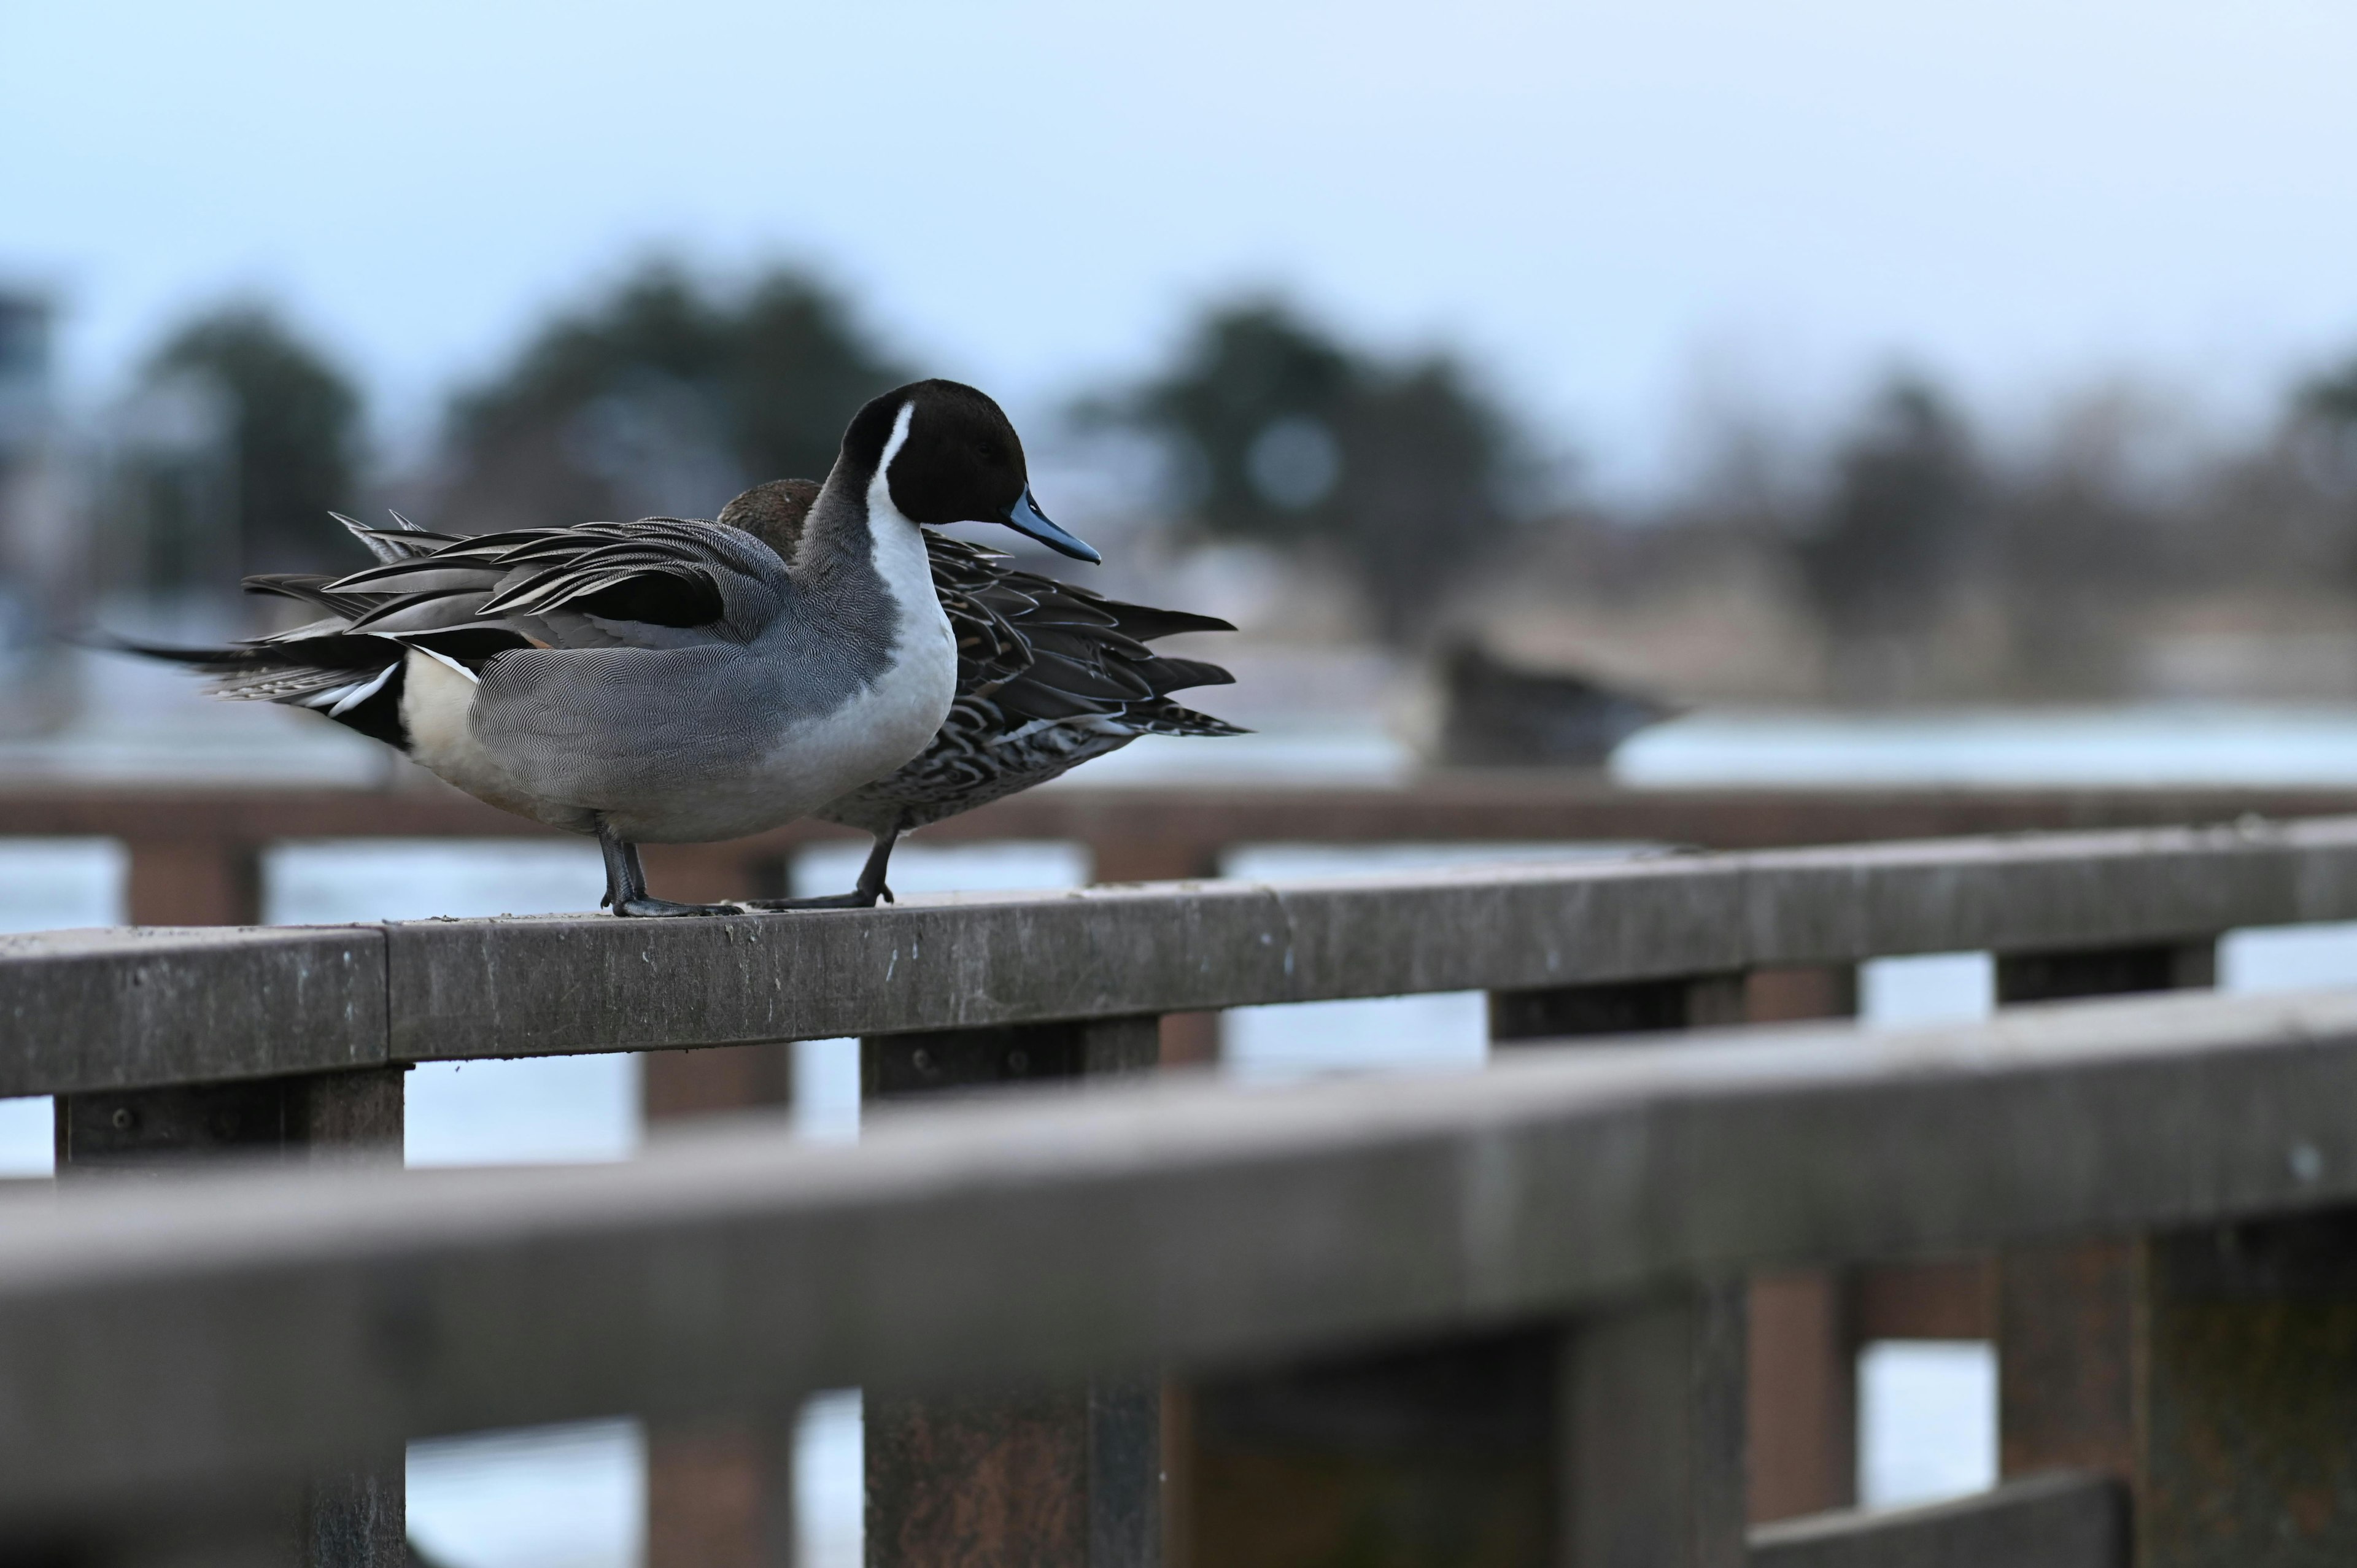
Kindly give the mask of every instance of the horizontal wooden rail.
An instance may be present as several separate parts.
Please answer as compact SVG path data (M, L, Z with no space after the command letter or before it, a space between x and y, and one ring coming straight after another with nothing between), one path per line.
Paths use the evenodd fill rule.
M1955 950L2055 950L2161 942L2244 927L2357 918L2357 818L2306 822L1652 858L1583 865L1497 866L1372 880L1114 887L1013 897L917 898L882 909L672 921L584 917L424 921L365 927L70 932L0 938L0 1095L78 1092L437 1059L673 1048L1171 1013L1227 1006L1441 991L1553 988Z
M1243 843L1566 840L1671 842L1719 849L2041 830L2102 829L2357 812L2357 790L2329 789L1626 788L1583 775L1431 773L1403 786L1192 784L1125 787L1058 786L1020 794L924 830L929 843L1060 838L1218 848ZM561 837L421 777L417 786L387 790L269 787L0 787L0 836L94 836L266 843L288 840L395 837ZM752 856L856 834L808 821L726 846Z
M239 1174L61 1190L52 1206L18 1206L0 1229L0 1518L293 1472L396 1438L638 1410L655 1415L778 1410L808 1389L946 1387L1168 1366L1193 1369L1516 1324L1782 1263L1952 1251L2049 1236L2222 1222L2357 1201L2357 993L2064 1004L1907 1036L1805 1028L1701 1036L1642 1051L1539 1048L1466 1076L1345 1081L1278 1091L1164 1083L894 1113L857 1146L811 1146L767 1131L685 1137L630 1165L518 1172Z
M1760 1527L1750 1532L1749 1568L2128 1568L2127 1490L2115 1477L2062 1472L2012 1482L1976 1495L1912 1508L1847 1511Z

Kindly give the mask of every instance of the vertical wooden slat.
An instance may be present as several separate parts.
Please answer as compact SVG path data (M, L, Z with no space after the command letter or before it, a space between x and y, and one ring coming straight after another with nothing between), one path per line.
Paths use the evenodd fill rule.
M1749 1336L1745 1286L1734 1285L1592 1317L1570 1330L1561 1364L1566 1404L1558 1438L1558 1532L1551 1563L1579 1568L1630 1568L1653 1563L1733 1568L1739 1561L1749 1509L1746 1466ZM1828 1004L1849 996L1842 980L1794 981L1780 994L1763 977L1725 972L1615 984L1491 993L1490 1015L1492 1043L1589 1035L1643 1033L1740 1024L1750 1016L1757 990L1789 1008L1809 999ZM1823 1445L1813 1430L1798 1441Z
M1753 1523L1778 1520L1847 1506L1855 1500L1857 1416L1856 1363L1859 1339L1852 1278L1839 1270L1809 1270L1754 1277L1750 1286L1748 1371L1749 1517Z
M1561 1525L1554 1563L1561 1568L1741 1568L1745 1552L1745 1376L1747 1291L1738 1284L1652 1301L1584 1319L1568 1332L1560 1363L1563 1434L1558 1444Z
M652 1423L647 1431L647 1568L791 1568L794 1551L792 1422L782 1416L767 1423ZM699 1116L786 1108L791 1101L791 1046L776 1043L640 1055L641 1117L649 1126ZM739 848L723 845L646 845L641 854L651 892L681 901L712 903L783 894L783 862L749 859Z
M1582 986L1493 992L1489 996L1490 1037L1495 1043L1552 1039L1585 1035L1620 1035L1739 1024L1747 1017L1746 979L1742 974L1721 974Z
M1551 1324L1376 1352L1318 1358L1280 1368L1200 1380L1191 1388L1190 1513L1185 1535L1196 1568L1341 1568L1365 1562L1396 1568L1547 1568L1555 1552L1563 1331Z
M1192 1562L1208 1568L1736 1568L1744 1547L1745 1291L1735 1286L1633 1303L1566 1324L1472 1336L1435 1346L1339 1359L1198 1383L1191 1529Z
M792 1568L795 1559L791 1423L782 1419L767 1424L662 1425L648 1432L647 1560L650 1564L666 1563L695 1568Z
M2136 1538L2143 1568L2235 1568L2255 1563L2301 1567L2357 1562L2357 1211L2343 1211L2155 1237L2138 1249L2137 1285Z
M1998 1345L2000 1473L2008 1478L2061 1467L2090 1470L2135 1483L2138 1469L2136 1352L2144 1283L2141 1243L2121 1240L2091 1240L2008 1250L1998 1262L1996 1294ZM1996 969L1996 1001L2003 1005L2205 986L2215 983L2214 940L2104 950L1998 955Z
M192 926L259 924L263 917L260 849L256 845L225 839L135 836L125 841L129 863L125 903L126 918L133 925Z
M1747 1370L1749 1516L1752 1522L1776 1520L1846 1507L1855 1501L1857 1464L1857 1357L1860 1342L1857 1297L1861 1279L1853 1270L1791 1271L1753 1279L1749 1303ZM1745 977L1744 1015L1751 1023L1770 1023L1855 1015L1857 1008L1857 970L1851 965L1757 969Z
M784 1105L791 1100L791 1046L775 1044L686 1051L650 1052L641 1057L641 1112L649 1122ZM717 903L737 898L774 896L781 891L782 863L751 860L729 845L651 845L641 851L651 890L680 901Z
M1203 1380L1193 1389L1187 1540L1195 1568L1339 1568L1367 1562L1395 1568L1535 1568L1562 1563L1731 1563L1743 1536L1744 1307L1739 1290L1712 1292L1706 1307L1681 1298L1581 1320ZM1741 1020L1746 979L1733 974L1491 994L1489 1019L1495 1042L1666 1030ZM1616 1479L1620 1455L1640 1453L1651 1480L1633 1489Z
M1196 880L1218 876L1222 845L1192 839L1147 839L1122 836L1088 839L1092 881L1099 884ZM1166 1066L1203 1066L1218 1061L1221 1049L1221 1016L1216 1011L1166 1014L1160 1020L1160 1062Z
M1997 1289L2001 1470L2008 1477L2061 1466L2100 1470L2127 1478L2133 1472L2135 1445L2132 1402L2136 1250L2127 1241L2079 1241L2009 1251L2000 1263ZM2205 941L2091 950L1999 955L1996 967L1996 1000L2002 1005L2203 986L2215 983L2215 943Z
M865 1404L866 1562L876 1568L1148 1568L1161 1560L1161 1397L1151 1381L1122 1380L1085 1389L945 1398L870 1393ZM1159 1020L1142 1017L871 1037L862 1041L863 1103L1012 1084L1153 1069L1161 1056Z
M210 1156L228 1155L399 1165L402 1159L404 1069L390 1068L169 1089L59 1096L53 1102L56 1166L60 1180L151 1179ZM305 1568L402 1568L406 1562L404 1454L396 1446L368 1464L310 1480L287 1511L282 1535Z
M1847 1505L1856 1494L1856 1344L1848 1275L1835 1270L1778 1275L1759 1282L1749 1311L1748 1425L1751 1436L1749 1509L1754 1520L1777 1520ZM1843 1015L1856 1012L1856 971L1841 965L1491 994L1491 1038L1499 1043Z

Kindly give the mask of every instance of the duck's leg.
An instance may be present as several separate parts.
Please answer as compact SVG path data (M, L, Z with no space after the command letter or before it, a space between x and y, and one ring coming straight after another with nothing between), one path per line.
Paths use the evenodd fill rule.
M607 889L600 906L612 908L617 917L658 918L741 914L742 910L728 904L702 905L683 903L648 897L645 876L637 845L617 836L601 822L597 834L607 876Z
M829 908L868 908L880 901L894 902L894 896L886 882L886 871L891 853L902 830L899 825L877 835L852 892L846 894L798 898L743 900L738 908L765 911Z

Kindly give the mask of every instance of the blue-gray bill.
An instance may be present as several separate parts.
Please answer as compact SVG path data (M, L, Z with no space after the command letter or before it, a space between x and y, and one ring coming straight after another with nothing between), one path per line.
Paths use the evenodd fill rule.
M1102 556L1097 551L1049 519L1039 510L1027 487L1003 521L1006 525L1064 554L1092 564L1102 564Z

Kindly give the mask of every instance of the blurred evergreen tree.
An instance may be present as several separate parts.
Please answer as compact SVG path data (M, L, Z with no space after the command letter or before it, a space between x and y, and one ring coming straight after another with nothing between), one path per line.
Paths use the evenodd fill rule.
M842 301L811 279L786 269L767 274L738 297L719 296L669 263L646 266L587 311L547 324L500 375L454 401L448 431L456 468L448 509L460 527L522 526L658 512L708 516L745 484L775 477L823 478L834 461L847 418L866 399L909 377L860 332Z
M264 305L238 304L210 311L179 328L149 360L143 377L144 390L199 387L221 404L239 573L327 569L347 559L348 544L327 513L354 508L361 405L356 389L342 372ZM163 575L174 581L227 575L206 563L172 565ZM174 553L170 541L156 541L168 561Z
M1971 545L1984 499L1984 484L1971 437L1961 417L1934 386L1918 375L1901 374L1889 380L1875 395L1862 426L1836 455L1828 499L1796 545L1796 561L1818 613L1837 640L1883 639L1920 633L1951 591Z
M1353 351L1279 303L1257 299L1214 308L1198 324L1170 370L1112 405L1125 420L1163 439L1176 458L1182 508L1204 532L1293 547L1312 542L1329 549L1354 575L1383 639L1404 644L1426 630L1453 585L1485 557L1511 523L1504 495L1512 441L1502 419L1473 389L1461 365L1443 355L1395 365Z

